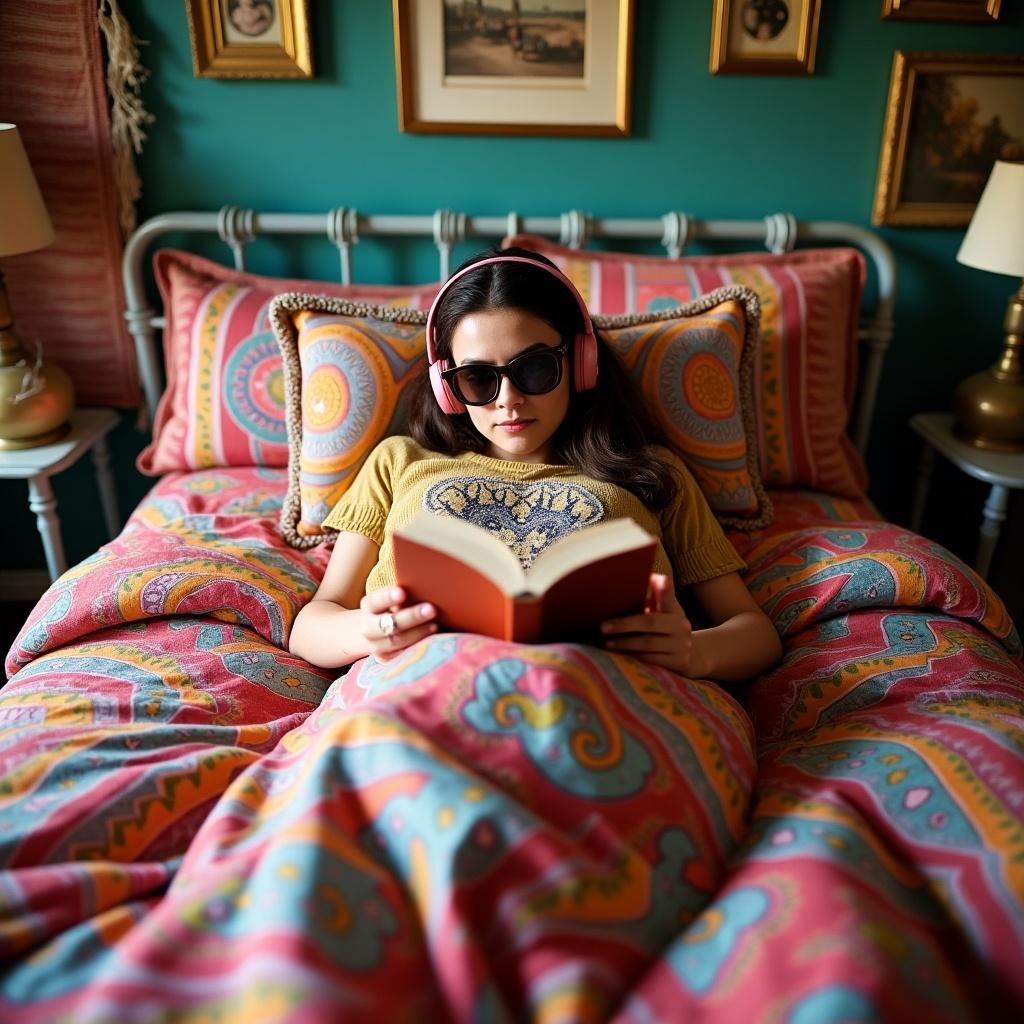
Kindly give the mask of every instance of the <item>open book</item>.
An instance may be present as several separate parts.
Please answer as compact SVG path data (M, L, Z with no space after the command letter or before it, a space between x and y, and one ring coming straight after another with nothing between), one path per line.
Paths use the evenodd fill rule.
M478 525L453 517L422 512L393 535L397 581L406 591L410 602L430 601L438 608L438 622L446 628L524 642L596 639L602 620L642 611L655 556L656 539L630 519L615 519L577 530L555 541L537 556L529 570L523 570L516 555L500 540Z

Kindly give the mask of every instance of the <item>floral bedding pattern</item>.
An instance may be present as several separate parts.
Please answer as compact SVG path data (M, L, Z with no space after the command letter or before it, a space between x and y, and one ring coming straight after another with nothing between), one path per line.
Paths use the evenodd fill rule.
M803 492L773 492L775 524L735 542L750 566L746 580L785 638L785 657L773 671L733 691L580 645L519 646L466 635L437 635L388 664L366 659L337 680L285 652L289 624L323 571L326 551L290 549L276 533L286 471L239 468L170 475L156 486L119 537L52 585L8 654L9 683L0 691L0 1021L376 1021L501 1020L786 1022L995 1019L1024 1012L1024 682L1020 640L997 598L973 572L935 544L876 518L869 505Z

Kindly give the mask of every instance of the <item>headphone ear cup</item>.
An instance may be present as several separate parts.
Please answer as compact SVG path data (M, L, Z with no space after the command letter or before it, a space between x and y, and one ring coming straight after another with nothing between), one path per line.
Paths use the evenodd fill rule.
M442 371L448 368L447 360L438 360L429 364L428 370L431 387L435 398L442 412L449 416L466 412L466 406L457 399L441 375Z
M575 339L574 352L574 384L576 391L583 391L593 389L596 385L598 370L598 357L596 336L591 332L577 334Z

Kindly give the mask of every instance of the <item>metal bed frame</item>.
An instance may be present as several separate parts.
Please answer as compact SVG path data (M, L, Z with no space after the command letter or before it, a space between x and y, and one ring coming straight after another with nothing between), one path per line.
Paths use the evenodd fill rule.
M679 257L693 241L721 241L763 245L771 254L792 251L798 243L841 243L856 246L865 253L875 270L876 288L871 309L863 309L858 334L862 347L858 391L849 431L856 448L865 456L875 406L883 360L892 337L897 268L891 249L879 235L858 225L828 221L798 221L790 214L776 213L759 220L701 220L675 210L660 217L633 219L596 217L576 209L557 216L522 216L514 212L496 216L474 216L441 208L430 215L366 215L352 208L336 208L324 213L263 213L228 205L216 212L173 212L151 218L137 228L125 246L123 265L127 323L133 336L147 408L152 423L164 381L157 353L156 332L164 327L164 317L150 307L145 289L144 262L149 246L163 235L177 232L216 234L231 248L235 269L246 270L246 245L259 235L325 236L338 248L341 283L352 283L352 257L361 237L431 238L438 250L441 281L450 276L452 247L467 238L495 239L522 232L557 238L563 244L581 250L591 238L625 241L655 241L664 247L669 257Z

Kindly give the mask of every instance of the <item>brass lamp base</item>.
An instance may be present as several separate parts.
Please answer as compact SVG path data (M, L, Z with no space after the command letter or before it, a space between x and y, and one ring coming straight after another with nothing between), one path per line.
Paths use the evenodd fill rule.
M977 447L997 451L1014 452L1024 450L1024 366L1020 360L1024 341L1024 283L1021 288L1009 301L1004 322L1006 347L998 363L985 372L975 374L960 383L954 394L955 432L959 438Z
M65 372L54 365L44 363L38 369L26 360L21 360L13 365L0 367L0 450L14 450L36 447L51 443L66 434L70 427L67 421L73 405L73 388Z
M954 394L955 433L962 440L979 448L1009 452L1024 450L1024 381L1001 381L988 371L975 374L960 383Z
M12 450L36 447L51 443L69 430L68 417L73 407L74 395L71 381L65 372L52 364L40 363L29 356L15 332L2 273L0 273L0 450Z
M29 449L46 445L56 442L68 434L70 430L70 422L66 422L60 426L50 431L17 440L0 438L0 450L16 450Z

